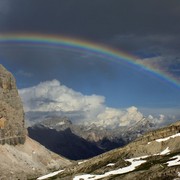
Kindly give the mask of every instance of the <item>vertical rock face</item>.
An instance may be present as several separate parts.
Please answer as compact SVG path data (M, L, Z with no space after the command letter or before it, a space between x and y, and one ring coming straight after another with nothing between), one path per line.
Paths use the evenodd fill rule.
M5 144L5 143L13 145L19 144L23 144L25 141L26 131L24 127L24 113L22 103L17 90L15 79L11 73L9 72L0 64L0 144Z

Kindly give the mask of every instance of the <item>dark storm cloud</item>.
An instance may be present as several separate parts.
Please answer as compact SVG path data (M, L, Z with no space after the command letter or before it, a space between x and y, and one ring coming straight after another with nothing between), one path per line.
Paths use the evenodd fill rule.
M136 55L142 58L152 57L161 56L171 56L171 60L180 57L179 46L180 48L180 35L173 35L175 34L167 35L163 35L161 34L157 35L152 34L146 35L140 35L131 34L127 35L119 35L112 38L108 41L108 43L113 45L120 49L126 49L126 51Z
M10 12L11 7L10 2L10 0L0 0L0 11L1 15L5 15Z
M138 0L134 1L130 0L37 0L31 0L27 1L21 0L0 0L0 32L18 32L58 34L62 35L88 39L121 49L140 56L141 57L162 56L162 59L167 59L168 63L166 63L162 60L156 64L162 66L159 68L166 67L171 62L170 66L166 69L177 76L180 68L178 64L175 69L173 65L174 59L180 58L179 48L180 46L180 35L179 31L180 27L180 0L150 0L152 1ZM87 67L86 63L77 63L77 61L69 61L70 54L68 58L62 54L60 55L61 59L49 61L47 59L56 59L56 54L33 52L25 52L21 50L13 56L21 67L20 71L25 69L27 74L32 74L32 70L37 72L40 71L51 79L51 72L47 70L54 67L61 61L62 61L61 65L73 75L78 73L71 73L74 71L86 71ZM100 67L100 64L98 69L103 69L106 73L106 67ZM74 58L80 58L74 54L73 54Z
M134 1L130 0L75 0L32 0L28 1L20 0L0 0L0 12L2 13L7 12L0 19L0 32L31 32L42 33L57 34L88 39L103 43L134 53L140 49L146 51L154 51L158 49L158 53L164 48L166 52L170 49L175 49L179 48L179 43L180 35L179 31L180 27L180 0L153 0L149 1L139 0Z
M153 0L149 1L139 0L134 1L130 0L75 0L36 0L27 1L21 0L11 0L10 2L11 10L2 29L5 31L32 31L44 33L53 33L71 35L94 39L98 39L102 41L113 36L120 34L129 34L133 33L138 34L159 34L157 33L166 34L179 33L180 26L179 22L180 14L180 0Z

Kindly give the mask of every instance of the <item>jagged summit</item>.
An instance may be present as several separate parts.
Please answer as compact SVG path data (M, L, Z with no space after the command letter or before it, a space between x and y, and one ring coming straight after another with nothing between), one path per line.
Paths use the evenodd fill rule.
M37 124L41 125L45 125L43 126L53 129L61 130L61 131L69 128L70 126L71 128L72 123L67 117L63 117L61 118L54 116L56 117L49 117L45 120L40 123L36 124L39 125Z
M25 141L26 131L24 125L24 113L22 103L17 90L16 83L15 79L12 74L5 69L1 64L0 66L0 144L4 144L6 143L14 145L19 144L23 144Z

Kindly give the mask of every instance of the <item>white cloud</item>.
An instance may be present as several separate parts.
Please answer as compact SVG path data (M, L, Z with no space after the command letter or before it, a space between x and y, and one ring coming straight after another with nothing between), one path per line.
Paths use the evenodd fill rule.
M143 114L139 112L137 108L133 106L125 110L118 109L106 107L106 109L101 113L97 116L97 120L94 122L93 123L100 126L104 126L114 128L112 127L123 126L127 126L141 120L143 118Z
M56 80L51 80L53 81L49 81L43 82L41 83L36 86L19 90L20 95L22 98L24 103L25 111L61 111L65 112L76 111L85 111L92 110L96 111L96 109L101 109L104 103L105 99L103 96L92 95L90 96L86 96L69 88L65 86L60 84L60 82Z
M127 126L137 122L143 118L143 114L134 106L130 107L125 110L115 108L107 107L105 104L105 96L93 95L88 96L69 88L63 85L57 80L49 81L43 82L37 85L32 87L19 90L19 93L22 98L24 105L25 112L31 111L38 112L60 112L64 115L70 117L70 119L80 123L91 124L95 124L98 126L102 126L112 128L122 126ZM162 114L160 117L160 121L163 121L164 117ZM149 115L150 119L153 119L153 116Z
M142 111L144 115L148 117L150 120L159 124L169 124L174 122L180 119L180 116L179 107L168 107L166 108L141 108L140 111ZM150 114L152 115L149 115Z

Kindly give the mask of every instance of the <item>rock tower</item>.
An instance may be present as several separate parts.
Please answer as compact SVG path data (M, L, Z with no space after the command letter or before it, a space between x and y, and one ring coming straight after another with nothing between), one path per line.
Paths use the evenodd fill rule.
M11 73L9 72L0 64L0 144L4 144L6 143L11 145L24 144L26 135L26 131L24 125L24 113L22 103L17 90L15 79Z

